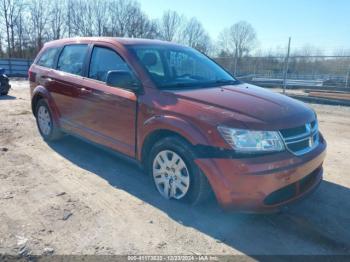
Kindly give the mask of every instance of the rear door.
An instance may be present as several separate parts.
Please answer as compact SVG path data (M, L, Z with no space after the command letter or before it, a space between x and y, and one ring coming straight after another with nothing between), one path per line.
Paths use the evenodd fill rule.
M108 71L113 70L129 70L131 73L131 69L113 47L106 44L105 46L95 45L91 51L90 61L86 79L82 80L83 93L79 98L83 100L83 107L79 110L83 110L86 114L75 115L74 120L82 126L84 126L85 136L101 144L103 144L127 155L135 156L136 111L137 103L137 95L132 91L121 88L108 86L105 84Z
M39 85L44 86L47 90L51 91L53 87L54 89L53 83L50 78L50 76L52 72L55 67L56 60L60 50L60 47L51 47L44 50L41 55L36 62L35 65L33 65L29 71L30 72L29 77L31 92L32 93L34 88L36 88L38 84Z
M82 109L80 102L82 83L83 77L85 73L85 65L88 53L88 44L71 44L63 47L63 48L58 58L57 66L56 70L53 70L49 75L51 83L51 88L50 90L59 112L61 125L65 130L70 130L78 124L75 121L77 116L85 113Z

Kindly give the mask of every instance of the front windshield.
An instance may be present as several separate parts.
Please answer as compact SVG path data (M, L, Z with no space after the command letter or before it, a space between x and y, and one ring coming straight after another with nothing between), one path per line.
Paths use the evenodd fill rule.
M155 83L160 88L180 88L203 87L214 86L228 84L234 84L239 82L235 79L218 65L203 54L191 48L183 47L159 45L147 45L143 46L137 45L129 46L129 49L137 58L149 74Z

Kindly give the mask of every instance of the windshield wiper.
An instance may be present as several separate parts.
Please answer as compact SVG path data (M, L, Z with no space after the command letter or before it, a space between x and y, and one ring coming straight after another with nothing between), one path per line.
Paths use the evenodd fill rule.
M188 87L197 87L202 85L204 83L196 82L191 82L189 83L176 83L165 85L159 86L162 88L171 88Z
M164 89L165 88L185 88L183 87L192 88L197 88L214 87L218 85L224 85L237 84L240 82L237 80L232 80L220 79L218 80L206 82L196 82L180 83L176 83L165 85L160 86L160 88Z
M218 79L220 80L216 80L215 83L220 84L236 84L240 82L237 80L232 80L222 79Z

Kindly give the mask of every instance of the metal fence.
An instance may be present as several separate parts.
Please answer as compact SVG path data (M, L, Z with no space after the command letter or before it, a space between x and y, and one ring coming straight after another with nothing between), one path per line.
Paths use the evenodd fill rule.
M6 74L11 77L27 77L28 71L31 64L32 64L32 60L24 59L12 58L10 59L0 59L0 68L2 68L6 70Z
M235 66L235 59L231 57L219 57L214 59L237 77L249 82L249 81L257 83L264 86L275 85L279 86L283 85L285 70L287 70L286 75L286 86L312 86L319 87L323 86L345 88L350 88L350 56L291 56L288 61L288 66L286 66L286 61L285 57L267 56L265 57L244 57L237 61L237 66Z
M286 66L286 58L281 56L272 56L256 57L248 56L240 59L236 62L234 57L216 57L215 60L238 78L244 81L255 83L262 86L283 86L283 84L290 87L324 87L347 88L350 90L350 56L291 56L288 61L288 66ZM12 77L27 77L27 72L33 60L27 59L10 58L12 59L0 59L0 68L6 69L6 74ZM283 80L286 72L286 81Z

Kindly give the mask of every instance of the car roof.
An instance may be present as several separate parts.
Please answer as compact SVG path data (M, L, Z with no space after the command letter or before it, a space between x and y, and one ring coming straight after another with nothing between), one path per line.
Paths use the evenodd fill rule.
M132 38L110 37L76 37L74 38L67 38L56 40L55 40L45 43L45 46L59 46L67 44L78 43L85 43L104 42L113 44L117 43L123 45L155 45L182 46L182 45L171 42L153 39Z

